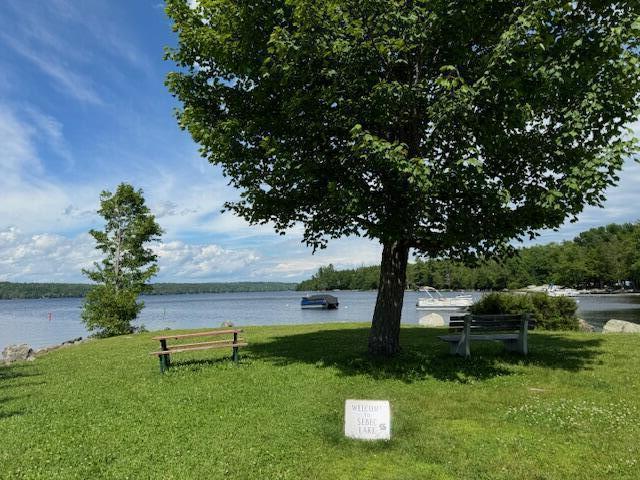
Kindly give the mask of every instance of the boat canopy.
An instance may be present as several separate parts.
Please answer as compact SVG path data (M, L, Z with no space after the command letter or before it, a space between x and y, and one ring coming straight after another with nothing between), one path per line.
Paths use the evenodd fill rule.
M310 301L316 301L323 300L327 302L329 304L336 304L338 303L338 299L334 296L329 294L318 294L314 295L306 296L305 298Z

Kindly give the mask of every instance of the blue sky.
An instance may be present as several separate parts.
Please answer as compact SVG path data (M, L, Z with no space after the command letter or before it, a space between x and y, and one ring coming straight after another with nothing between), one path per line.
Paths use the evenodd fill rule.
M102 226L97 214L99 192L105 189L113 190L123 180L143 189L148 203L166 232L158 249L160 269L159 281L202 281L273 280L296 281L307 277L320 266L331 262L342 268L379 262L380 247L375 242L354 238L337 240L315 255L301 243L300 231L295 229L284 237L274 234L268 226L253 227L230 214L219 214L223 202L237 197L237 192L227 186L219 170L198 156L197 147L186 133L179 130L172 112L176 104L162 83L172 64L163 61L163 46L174 44L174 36L159 0L4 0L0 1L0 269L0 281L84 281L80 271L98 258L87 230ZM558 232L544 232L536 242L543 243L573 238L577 232L597 225L637 220L640 201L640 167L630 160L626 164L619 187L610 189L605 209L587 208L577 223L563 226Z

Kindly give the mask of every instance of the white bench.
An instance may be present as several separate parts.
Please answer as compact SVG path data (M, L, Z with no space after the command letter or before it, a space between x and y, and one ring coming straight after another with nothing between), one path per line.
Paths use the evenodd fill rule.
M527 355L528 351L528 330L535 328L535 323L530 314L514 315L500 314L502 315L467 315L463 317L451 317L449 325L451 331L456 333L437 337L450 344L450 353L470 358L470 342L475 341L501 341L507 350L514 351Z

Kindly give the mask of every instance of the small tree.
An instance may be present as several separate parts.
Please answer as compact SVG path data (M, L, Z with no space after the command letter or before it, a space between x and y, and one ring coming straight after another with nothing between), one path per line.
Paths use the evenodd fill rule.
M178 47L167 53L180 69L168 75L168 88L184 105L177 115L182 128L187 128L209 162L220 165L232 184L242 190L240 200L227 206L252 223L272 222L280 233L296 224L304 225L304 240L314 247L323 247L329 239L354 234L378 240L383 246L378 295L368 347L373 354L392 355L399 350L400 322L409 250L431 257L463 257L499 253L511 240L535 236L540 229L557 227L577 216L586 204L601 205L606 187L616 183L624 159L637 149L625 127L636 119L640 89L640 4L637 0L616 2L540 0L522 1L275 0L199 0L192 9L186 0L167 0L167 9L178 35Z
M121 183L114 194L106 190L101 193L101 208L97 211L106 221L104 230L90 230L90 234L97 242L96 248L104 254L104 259L100 263L96 262L94 270L83 270L84 274L91 280L97 283L87 295L83 307L82 318L89 331L97 330L98 336L111 336L129 333L133 330L131 324L145 304L137 301L138 296L151 288L146 282L157 273L157 256L146 246L150 242L159 240L162 230L145 204L142 190L136 190L129 184Z

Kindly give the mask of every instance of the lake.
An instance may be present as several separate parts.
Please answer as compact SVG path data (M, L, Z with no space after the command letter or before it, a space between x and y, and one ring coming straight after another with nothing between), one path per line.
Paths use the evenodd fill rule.
M144 297L145 306L136 324L145 326L148 330L219 327L224 321L230 321L237 326L371 321L377 292L340 291L332 293L339 298L340 306L338 310L302 310L300 306L301 292L286 292L168 295ZM82 299L77 298L59 299L0 300L0 351L8 344L26 343L37 349L88 334L80 320ZM579 316L597 327L601 327L607 320L613 318L640 323L640 296L626 295L594 295L578 297ZM427 313L417 311L415 307L419 292L406 292L403 310L403 324L417 324L419 318ZM482 295L477 292L471 292L477 299ZM446 292L445 297L458 294Z

